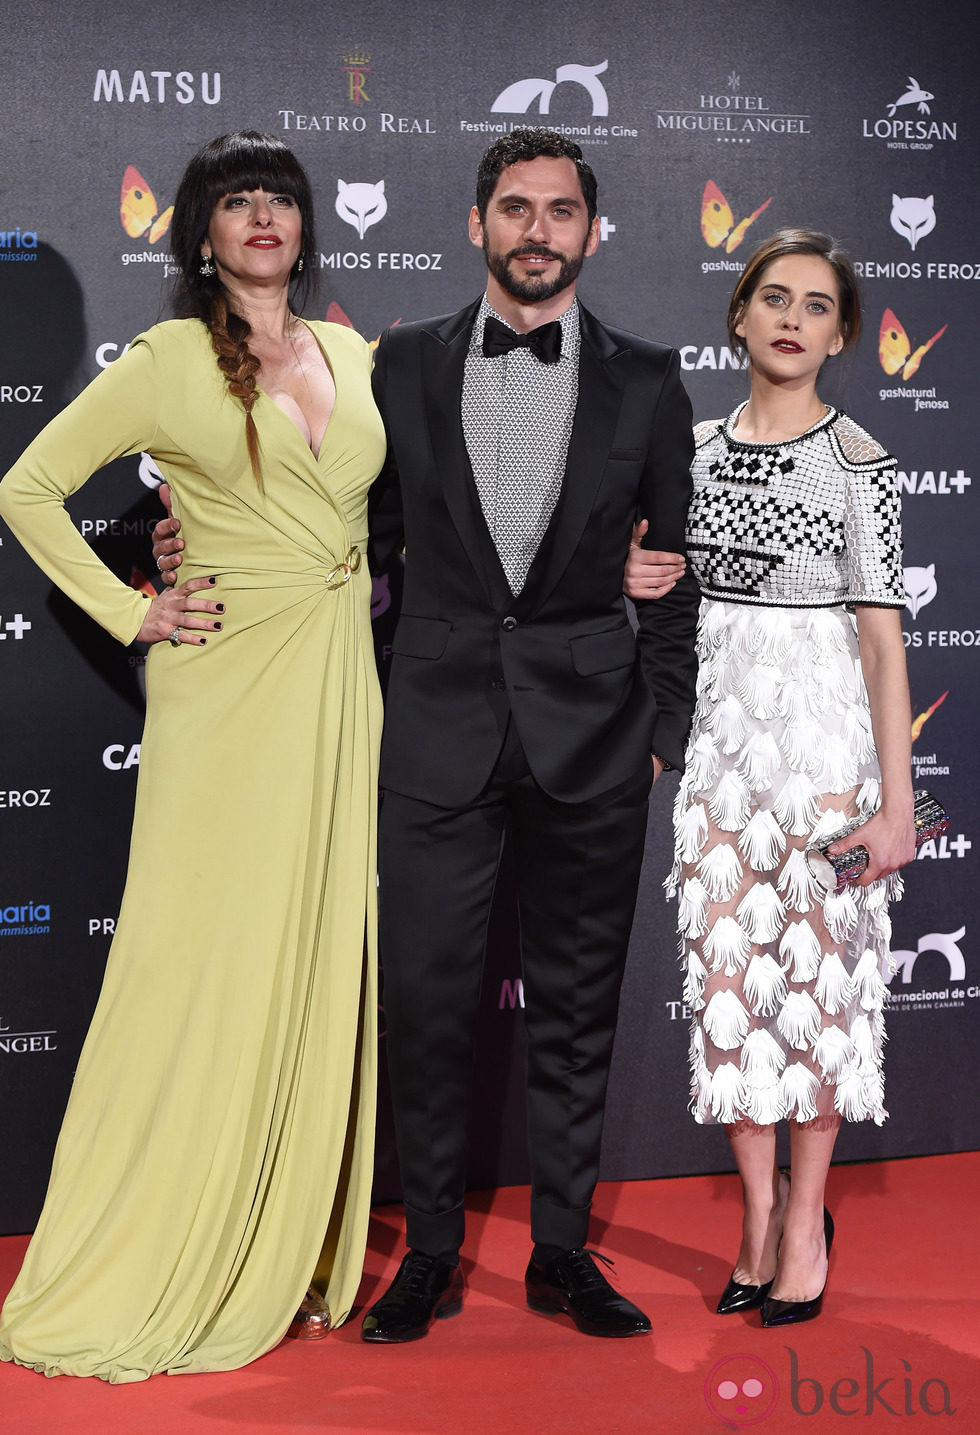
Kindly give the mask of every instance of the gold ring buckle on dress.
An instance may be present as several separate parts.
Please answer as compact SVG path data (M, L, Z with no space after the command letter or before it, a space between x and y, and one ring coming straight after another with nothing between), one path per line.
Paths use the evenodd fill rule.
M361 554L357 546L352 546L346 555L344 561L331 570L325 581L328 589L336 589L347 583L350 579L352 574L358 572L361 561Z

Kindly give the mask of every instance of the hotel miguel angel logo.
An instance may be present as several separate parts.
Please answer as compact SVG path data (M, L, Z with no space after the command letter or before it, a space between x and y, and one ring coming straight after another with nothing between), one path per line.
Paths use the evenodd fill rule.
M710 178L705 184L701 205L701 231L706 244L713 249L724 245L726 253L730 253L741 244L749 228L771 203L772 195L768 198L746 218L736 224L731 206L719 187Z
M126 167L122 182L120 201L120 218L123 229L133 239L145 235L151 245L156 243L168 232L173 212L173 205L161 212L152 190L136 167L131 164Z
M917 372L924 357L946 331L946 324L926 342L913 349L911 341L901 321L890 308L886 308L881 319L878 350L880 364L885 373L891 376L900 375L903 380L907 380Z

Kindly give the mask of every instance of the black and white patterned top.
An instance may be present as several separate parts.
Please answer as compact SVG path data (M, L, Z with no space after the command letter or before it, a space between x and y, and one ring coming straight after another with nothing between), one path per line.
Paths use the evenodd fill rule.
M895 461L855 422L835 408L799 437L776 444L741 441L732 435L742 404L726 420L701 423L695 429L694 493L688 517L687 542L689 557L703 594L716 599L781 607L817 607L843 605L904 606L900 504Z
M484 323L490 314L504 322L484 297L472 333L465 365L461 407L464 436L484 516L513 593L520 593L560 495L577 401L581 334L578 301L559 318L562 328L561 359L555 364L544 364L526 347L489 359L482 354Z

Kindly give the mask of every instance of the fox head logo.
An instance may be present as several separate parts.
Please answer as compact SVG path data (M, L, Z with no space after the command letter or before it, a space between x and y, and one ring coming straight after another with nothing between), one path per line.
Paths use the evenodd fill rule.
M934 199L932 195L924 198L911 196L903 197L893 194L890 222L893 229L908 240L913 251L919 241L934 230L937 222L934 207Z
M907 605L914 620L919 611L936 597L937 589L935 574L935 564L931 564L926 567L905 567L904 572L904 584Z
M338 178L338 191L335 208L340 218L357 229L362 240L367 229L381 220L387 212L384 179L375 183L348 183Z

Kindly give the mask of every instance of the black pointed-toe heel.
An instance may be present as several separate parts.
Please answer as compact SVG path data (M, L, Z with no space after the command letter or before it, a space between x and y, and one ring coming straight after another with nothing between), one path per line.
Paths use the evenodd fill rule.
M716 1313L723 1315L754 1309L762 1306L768 1295L774 1280L758 1285L744 1285L735 1280L734 1270L716 1306ZM781 1171L780 1175L790 1184L790 1171Z
M761 1285L743 1284L736 1281L733 1274L726 1286L716 1308L716 1313L723 1315L754 1309L762 1305L766 1299L773 1284L772 1280Z
M816 1318L821 1312L824 1293L826 1289L826 1281L824 1287L816 1297L811 1300L799 1301L785 1301L778 1299L765 1298L761 1312L762 1325L767 1328L802 1322ZM834 1233L834 1223L829 1211L824 1207L824 1231L828 1260L833 1241Z

